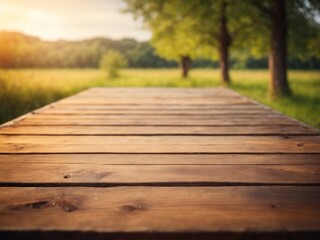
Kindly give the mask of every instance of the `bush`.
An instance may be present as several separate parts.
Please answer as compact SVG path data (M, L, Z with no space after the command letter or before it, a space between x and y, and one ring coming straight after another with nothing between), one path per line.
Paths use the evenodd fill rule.
M119 69L127 66L127 61L125 57L120 53L116 51L109 51L109 52L105 54L102 58L100 62L100 68L107 71L108 75L110 78L114 78L119 76Z

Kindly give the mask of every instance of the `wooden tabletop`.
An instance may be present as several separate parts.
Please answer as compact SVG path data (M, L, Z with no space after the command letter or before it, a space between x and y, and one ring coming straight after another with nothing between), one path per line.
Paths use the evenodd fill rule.
M92 88L42 108L5 124L0 127L0 239L207 239L316 239L320 239L320 137L318 131L225 88L182 89L162 88Z

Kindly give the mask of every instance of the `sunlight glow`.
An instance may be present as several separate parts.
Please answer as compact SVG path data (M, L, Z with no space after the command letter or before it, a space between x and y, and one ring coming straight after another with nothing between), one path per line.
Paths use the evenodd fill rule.
M135 22L130 14L124 14L120 12L126 5L120 0L59 0L55 1L47 0L0 0L0 31L4 30L9 31L18 31L27 34L40 37L46 40L50 40L65 39L72 40L95 37L108 37L117 39L127 37L135 38L139 40L146 40L150 38L150 33L142 28L140 22Z

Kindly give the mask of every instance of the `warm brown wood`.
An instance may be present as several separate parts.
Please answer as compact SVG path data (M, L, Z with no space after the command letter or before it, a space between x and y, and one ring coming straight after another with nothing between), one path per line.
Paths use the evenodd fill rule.
M303 126L297 124L297 125L288 126L274 125L262 126L264 125L256 126L215 126L209 127L211 126L72 126L74 125L66 126L48 126L44 127L32 126L22 126L18 125L13 127L8 127L0 128L0 134L17 135L97 135L95 136L102 135L301 135L318 134L317 130Z
M320 237L320 138L319 131L281 114L225 88L187 89L153 88L93 88L47 106L0 126L0 239L153 239L291 239L316 239Z
M13 154L0 154L0 163L30 163L59 164L88 164L111 165L271 165L320 165L320 154L270 154L266 155L260 154L149 154L143 153L145 154L23 154L19 155Z
M251 103L239 105L215 105L205 104L191 105L186 103L182 104L148 104L148 102L138 104L104 105L98 105L100 104L95 105L77 104L67 104L62 100L59 104L55 104L48 109L57 110L64 110L68 111L73 110L90 110L88 111L94 110L113 111L117 110L118 111L153 111L157 110L162 111L174 111L181 112L179 111L190 112L199 111L203 112L208 111L218 111L235 110L233 111L242 110L267 110L271 112L272 110L263 105L259 105Z
M165 98L153 99L151 102L148 98L142 99L116 99L104 100L103 98L99 99L93 99L95 98L91 99L69 99L64 101L64 104L73 104L94 105L121 105L136 104L140 104L145 101L149 101L149 104L172 104L176 105L178 104L182 104L186 101L188 101L188 98L182 99L169 99ZM193 99L189 101L189 105L191 105L195 106L200 104L203 105L203 104L218 105L239 104L239 105L248 103L248 100L244 99L238 99L226 101L224 100L218 100L212 101L212 99L198 98L200 99Z
M27 119L35 119L39 120L44 119L59 119L63 118L64 120L77 119L87 120L90 121L91 119L96 120L109 120L113 119L120 120L124 119L133 120L152 120L154 121L173 120L224 120L229 117L230 118L236 118L240 120L245 121L253 120L253 121L261 119L261 115L256 115L252 113L248 114L239 114L233 113L235 114L225 114L227 115L221 114L216 115L206 114L171 114L167 115L139 114L114 114L110 115L92 114L89 115L85 114L65 114L61 115L57 114L36 114L32 115ZM284 119L283 115L270 113L269 114L265 113L263 116L264 119L268 119L269 121L275 119L275 121Z
M176 118L167 118L157 119L156 117L151 119L145 118L138 119L132 118L126 118L126 117L114 119L110 119L88 118L84 119L80 118L72 118L60 117L57 119L43 118L45 119L36 118L32 117L21 120L17 124L21 125L30 126L34 125L41 126L45 126L49 125L56 126L70 125L87 126L106 126L110 125L119 126L133 125L138 126L226 126L239 125L243 126L270 125L297 125L296 121L286 118L274 118L272 119L266 118L262 117L254 119L247 118L243 119L235 117L233 118L226 117L226 118L193 119L183 118L178 119Z
M82 164L56 164L52 163L48 164L36 163L0 163L0 167L3 172L0 176L0 183L33 184L70 184L75 183L79 184L92 183L98 185L110 184L119 185L133 185L137 184L146 185L153 185L157 184L168 185L184 185L188 184L197 185L218 185L235 184L239 185L246 184L295 184L300 185L305 184L320 185L320 165L201 165L102 165Z
M92 109L84 108L72 108L68 109L60 107L58 108L52 108L45 111L41 112L42 115L54 115L52 114L59 115L127 115L125 116L132 115L157 115L155 116L162 115L187 115L185 116L194 115L212 115L213 117L217 115L261 115L263 114L270 115L270 110L266 109L224 109L226 108L220 109L215 109L205 108L201 109L197 108L175 109L159 109L155 108L147 109L129 109L131 108L121 110L120 108L115 110L101 107L101 108Z
M214 90L210 89L182 89L170 89L166 88L158 89L152 88L150 92L146 89L140 89L137 88L133 89L104 89L102 94L91 90L86 93L81 93L63 101L63 103L73 103L77 104L82 103L86 104L90 103L117 104L139 104L143 103L152 104L188 104L190 105L206 103L211 105L236 103L237 104L250 103L250 100L239 96L239 95L225 88L218 88Z
M217 98L221 97L225 98L234 97L240 97L239 94L229 89L224 87L206 88L185 88L181 89L177 88L157 88L151 87L153 88L92 88L77 94L72 97L75 98L91 97L98 98L96 97L118 98L154 98L162 97L178 99L179 98L183 98L190 97L188 98L204 97Z
M320 229L320 211L319 207L320 187L307 187L262 186L258 187L133 187L101 188L1 188L2 192L0 196L0 230L63 230L113 232L149 232L153 231L162 232L194 232L202 231L206 232L227 231L243 232L250 231L314 231Z
M79 136L75 137L71 136L26 136L0 135L0 153L96 153L168 153L262 153L320 153L320 136L226 136L192 136L188 137L180 136Z

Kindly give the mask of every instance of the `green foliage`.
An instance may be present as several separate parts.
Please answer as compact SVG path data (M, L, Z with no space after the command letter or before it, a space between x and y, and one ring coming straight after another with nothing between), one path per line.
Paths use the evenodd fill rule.
M305 59L319 58L320 34L320 24L319 19L320 11L318 1L308 0L286 0L287 23L288 31L287 45L289 58L294 59L307 60ZM268 12L271 6L272 0L246 0L244 1L246 9L251 13L247 16L252 23L251 26L243 31L243 39L239 41L240 47L236 48L235 52L235 56L244 58L253 56L260 58L266 55L269 50L271 30Z
M168 60L172 60L177 62L181 61L182 57L187 57L194 58L199 57L198 52L201 47L198 43L197 36L190 37L189 32L193 24L195 19L185 16L192 11L192 5L185 1L185 2L178 0L170 1L148 0L150 1L136 0L127 0L127 11L133 13L137 18L142 18L145 24L152 32L152 36L151 43L154 47L158 55Z
M168 59L176 60L183 56L189 56L193 58L198 58L198 57L217 60L219 58L218 49L221 43L220 34L221 9L223 4L227 4L227 8L226 15L230 32L231 42L235 42L238 37L243 42L245 39L245 31L252 23L252 18L248 17L251 13L248 8L248 4L243 1L223 0L202 0L200 5L198 0L176 0L170 1L148 0L126 0L127 6L126 11L133 13L135 17L142 19L146 25L152 32L152 44L156 49L158 54ZM234 45L239 47L239 44Z
M131 12L138 18L142 18L153 34L152 43L158 54L168 59L177 60L180 56L187 55L193 57L207 58L216 60L220 57L218 55L219 39L219 23L221 12L221 4L224 2L228 4L226 15L232 43L231 49L233 58L242 61L249 57L261 58L266 56L269 50L270 34L270 23L268 19L268 14L261 10L270 8L272 0L246 0L242 1L224 0L202 0L200 5L198 0L174 0L170 1L158 0L126 0L127 6L127 12ZM308 0L286 0L288 24L288 52L290 58L303 60L310 59L314 57L319 58L320 34L319 18L320 10L318 1ZM258 3L261 9L257 8L254 3Z
M309 0L289 0L287 4L288 20L289 29L288 36L288 49L290 55L300 59L304 60L311 57L320 57L320 23L319 19L320 13L320 6L319 1Z
M155 52L155 49L148 43L150 42L142 42L137 44L134 48L129 50L127 53L128 64L130 67L137 68L164 68L177 67L177 64L173 61L168 61L157 56Z
M147 70L135 69L127 69L123 70L123 74L115 81L106 81L104 73L98 70L82 70L76 69L72 70L68 69L62 70L36 70L0 70L0 122L4 122L56 100L93 86L122 87L210 87L219 85L219 73L217 70L201 69L195 69L186 81L181 81L179 72L175 69L165 69L161 70L151 69ZM270 74L265 70L234 70L232 73L233 84L232 88L237 91L270 106L275 109L298 119L318 128L320 128L320 121L319 117L320 107L320 97L319 93L320 83L320 71L289 71L289 78L292 88L295 93L293 97L271 101L267 97L267 80Z
M109 51L109 52L105 54L102 58L100 62L100 68L107 71L110 78L114 78L119 76L119 69L127 66L127 61L125 57L123 55L116 51Z
M180 61L182 57L186 57L195 58L199 57L199 50L202 46L198 44L198 39L196 35L192 37L189 34L190 29L194 23L195 19L184 17L188 12L192 11L192 5L186 3L182 5L181 1L167 1L162 4L161 13L156 16L149 24L153 34L151 41L152 44L155 48L157 53L161 56L168 60L174 60L178 62Z
M147 67L171 67L176 65L159 57L154 53L154 49L150 46L149 42L139 42L132 39L112 40L105 38L95 38L87 40L73 41L57 41L49 42L40 40L40 39L14 32L0 32L0 68L97 68L102 57L106 53L111 50L118 51L127 58L131 67L145 67L147 62ZM137 55L139 56L137 60Z
M100 59L107 51L114 50L118 51L125 56L128 61L128 67L135 68L170 68L178 66L176 62L163 59L156 54L154 47L151 46L149 42L139 42L130 39L126 39L115 41L103 38L97 38L88 40L71 42L67 41L45 42L39 39L17 33L7 32L0 32L0 68L94 68L98 67ZM233 47L233 57L231 60L231 66L238 68L266 68L265 60L261 61L260 59L266 59L265 51L260 51L259 58L248 57L248 49L245 45L241 48ZM319 43L320 37L310 40L307 52L311 51L318 56L312 57L307 54L301 59L293 56L289 58L289 67L296 69L320 69L320 54ZM193 60L192 67L218 67L218 62L199 58ZM201 48L205 52L210 53L210 49ZM172 44L179 50L179 44ZM251 45L255 45L250 43L250 39L246 39ZM243 50L238 54L239 49ZM234 44L239 42L235 40ZM197 51L201 49L196 47ZM260 38L264 41L266 39Z

